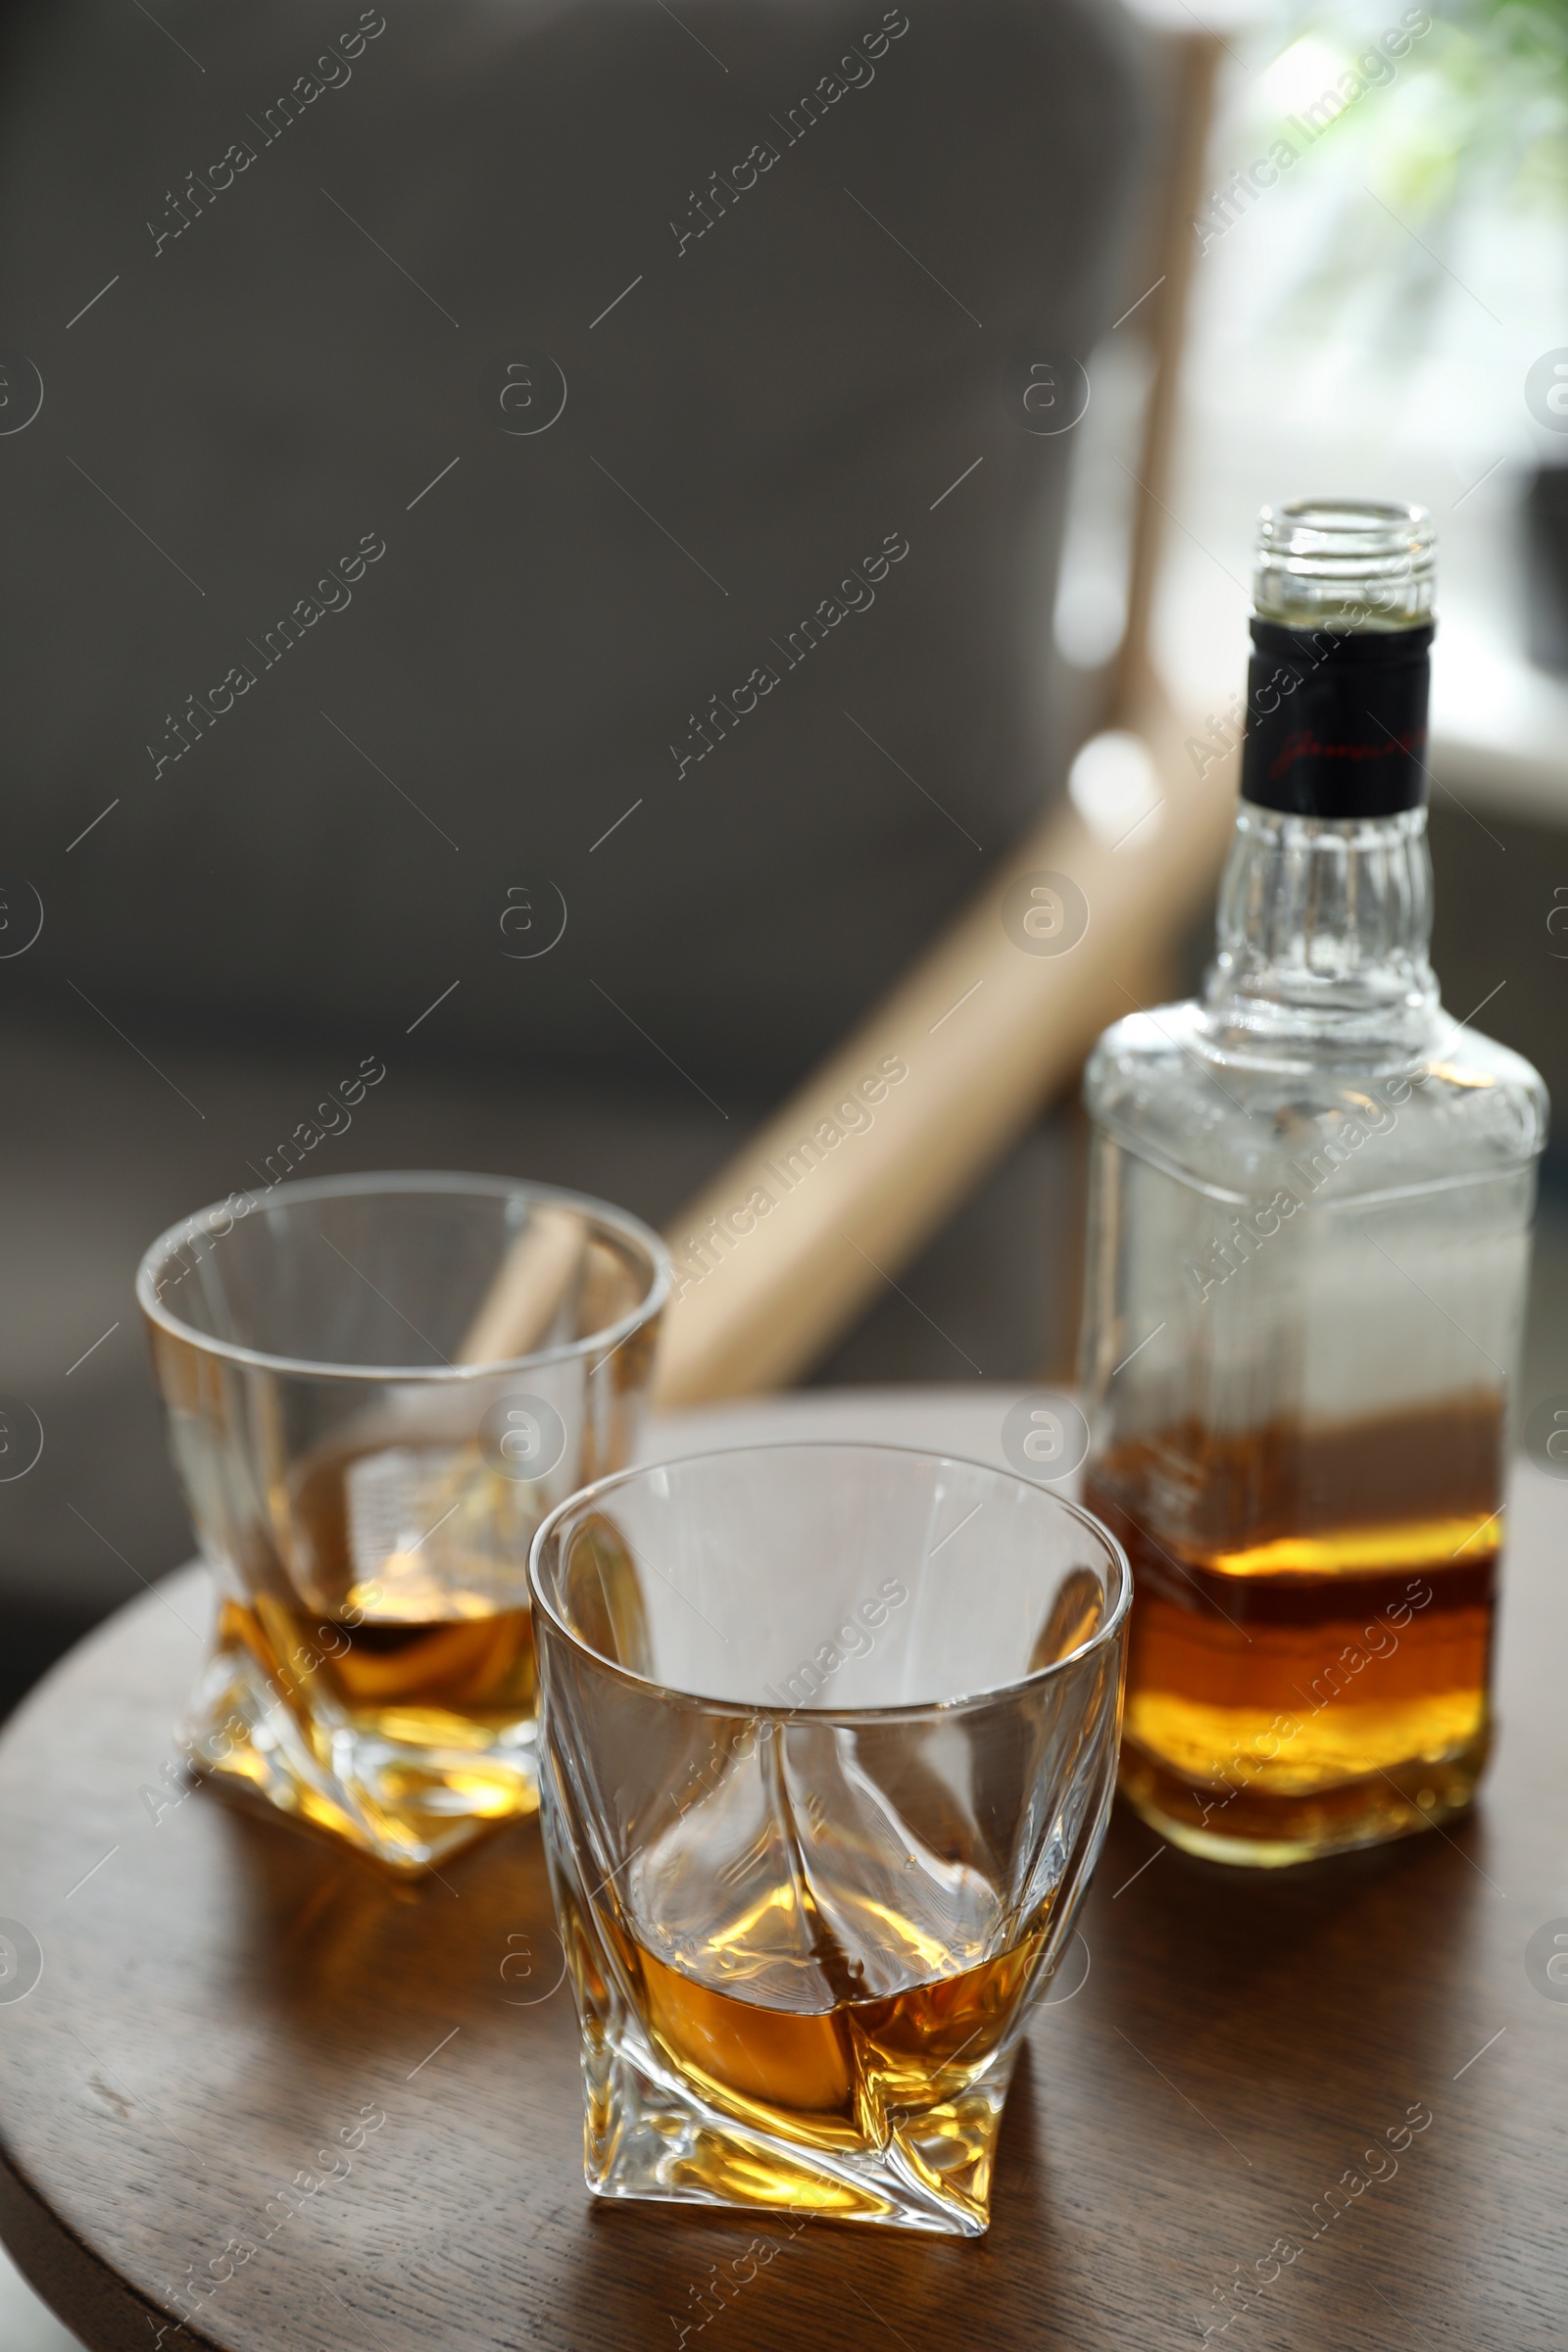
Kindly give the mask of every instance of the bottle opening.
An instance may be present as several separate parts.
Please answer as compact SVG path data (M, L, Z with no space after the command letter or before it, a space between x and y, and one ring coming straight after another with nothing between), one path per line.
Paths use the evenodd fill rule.
M1260 511L1255 558L1254 606L1259 618L1292 628L1331 627L1354 631L1394 631L1431 624L1434 607L1436 534L1429 512L1418 506L1355 500L1299 499Z

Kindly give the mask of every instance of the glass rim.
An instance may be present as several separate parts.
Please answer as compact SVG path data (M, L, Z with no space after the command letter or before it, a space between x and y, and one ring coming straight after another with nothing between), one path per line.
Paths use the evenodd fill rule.
M920 1719L1002 1702L1084 1661L1119 1635L1130 1610L1134 1589L1131 1562L1118 1538L1095 1515L1044 1482L1027 1479L1011 1469L943 1449L858 1440L779 1439L707 1448L662 1460L633 1464L605 1476L564 1498L540 1523L530 1544L528 1566L529 1596L575 1650L611 1676L633 1689L700 1711L785 1723L804 1717L852 1726ZM953 1464L967 1470L977 1470L1039 1494L1088 1529L1106 1550L1120 1573L1120 1594L1102 1625L1065 1657L1009 1680L934 1700L858 1707L824 1708L709 1697L639 1674L603 1655L566 1623L542 1588L539 1567L545 1545L571 1512L592 1507L612 1491L655 1473L738 1456L807 1451L850 1452Z
M254 1370L317 1379L408 1384L460 1384L491 1379L495 1375L564 1362L604 1349L607 1357L667 1303L673 1275L670 1253L657 1233L629 1212L587 1194L527 1179L435 1170L387 1170L311 1178L285 1187L253 1187L187 1214L158 1236L141 1256L135 1280L136 1300L147 1322L204 1351ZM288 1199L304 1200L396 1193L468 1195L568 1204L644 1252L652 1263L649 1289L635 1307L599 1331L555 1347L471 1364L362 1365L273 1353L204 1333L169 1310L157 1289L158 1274L180 1249L201 1241L215 1247L257 1208L281 1205ZM212 1220L226 1216L230 1222L220 1232Z

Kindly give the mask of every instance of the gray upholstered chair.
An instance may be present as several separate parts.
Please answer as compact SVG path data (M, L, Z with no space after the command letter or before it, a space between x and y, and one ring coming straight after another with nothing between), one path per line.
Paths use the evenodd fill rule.
M474 0L328 11L294 0L234 12L57 0L12 12L0 169L0 271L16 358L4 416L39 412L0 437L8 571L7 941L42 934L1 966L0 1387L32 1404L47 1434L38 1467L0 1491L0 1575L14 1614L94 1611L169 1566L189 1539L170 1481L129 1284L140 1247L175 1215L285 1162L324 1096L368 1058L386 1074L301 1165L477 1165L581 1184L661 1219L920 948L1052 788L1059 762L1041 687L1068 442L1019 430L1019 375L1042 351L1086 353L1125 299L1124 231L1141 151L1138 44L1106 0ZM937 1249L914 1292L987 1373L1027 1375L1046 1344L1050 1225L1074 1219L1067 1160L1036 1141ZM946 1342L895 1303L895 1316L850 1345L838 1373L962 1374Z

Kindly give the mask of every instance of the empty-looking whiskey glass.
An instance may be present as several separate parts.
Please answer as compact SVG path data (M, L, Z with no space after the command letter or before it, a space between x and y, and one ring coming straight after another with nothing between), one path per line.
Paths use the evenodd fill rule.
M986 2230L997 2129L1028 2008L1051 1982L1099 1849L1114 1784L1129 1570L1118 1544L1083 1511L1025 1480L969 1462L877 1446L788 1444L719 1452L620 1473L562 1505L536 1536L531 1566L541 1685L541 1815L583 2039L586 2181L600 2196L780 2209L970 2236Z
M562 1497L629 1458L667 1285L667 1259L655 1235L601 1202L500 1177L394 1173L309 1182L234 1197L174 1226L145 1255L137 1280L176 1466L220 1596L217 1638L183 1735L196 1767L409 1873L426 1869L491 1825L537 1805L535 1677L526 1565L532 1532Z

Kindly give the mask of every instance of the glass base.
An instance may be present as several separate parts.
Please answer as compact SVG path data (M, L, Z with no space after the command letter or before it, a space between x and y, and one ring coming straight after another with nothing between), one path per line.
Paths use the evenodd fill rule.
M1123 1738L1119 1780L1121 1791L1144 1821L1171 1843L1200 1858L1249 1867L1281 1867L1411 1836L1448 1821L1470 1805L1485 1769L1491 1746L1490 1725L1465 1745L1437 1760L1415 1757L1382 1771L1307 1791L1268 1792L1255 1784L1215 1799L1140 1745ZM1200 1819L1200 1797L1208 1805Z
M494 1828L537 1809L536 1726L530 1718L468 1747L405 1743L342 1718L307 1720L273 1691L255 1654L243 1643L219 1638L193 1695L180 1738L194 1768L230 1792L336 1837L404 1876L418 1876Z
M812 2146L747 2125L704 2100L623 2027L617 2037L584 2034L585 2180L595 2196L782 2212L951 2235L979 2236L989 2228L989 2196L994 2155L1011 2061L956 2098L894 2126L882 2146L835 2149Z

